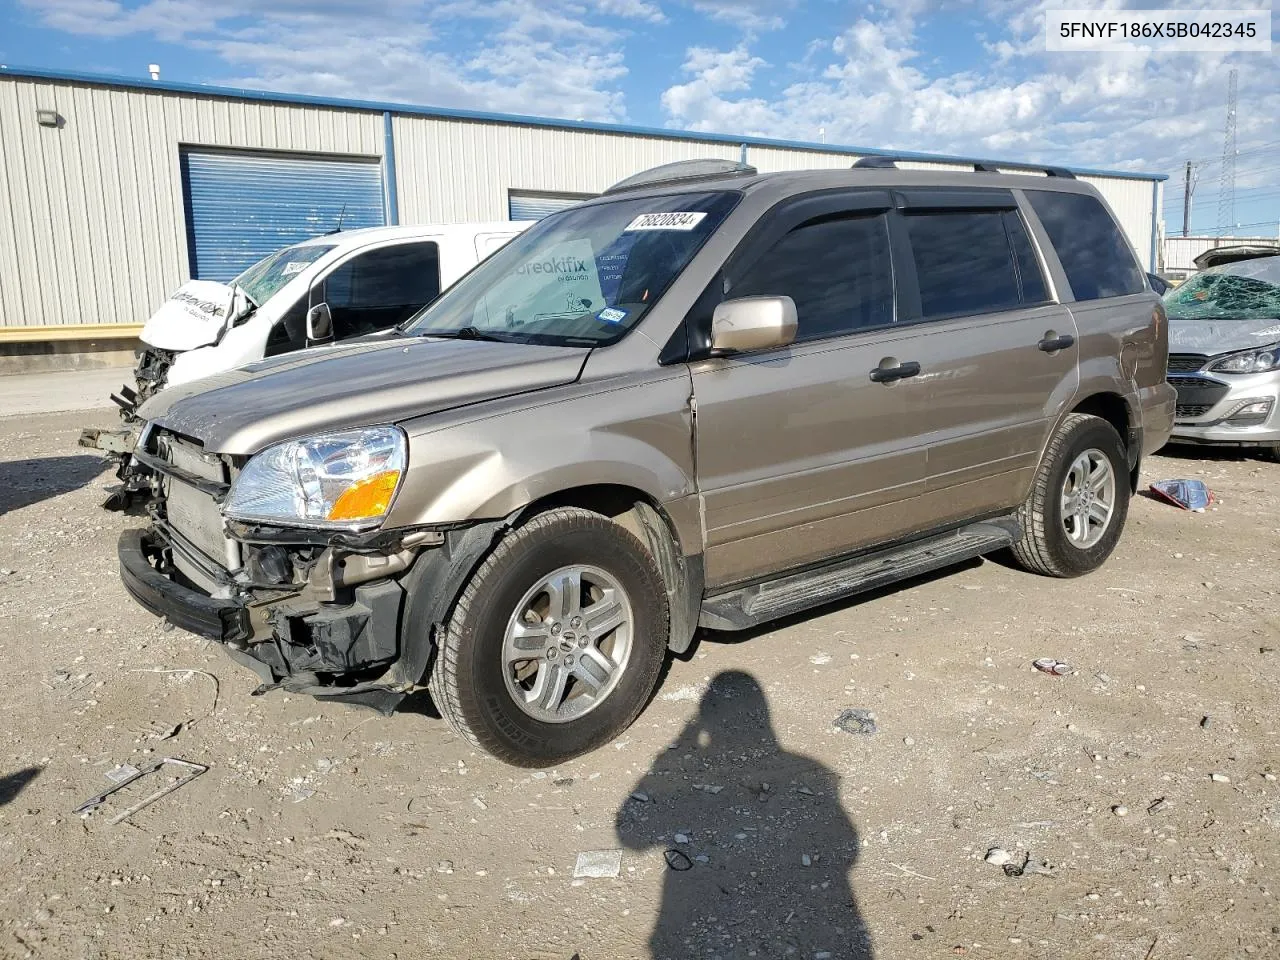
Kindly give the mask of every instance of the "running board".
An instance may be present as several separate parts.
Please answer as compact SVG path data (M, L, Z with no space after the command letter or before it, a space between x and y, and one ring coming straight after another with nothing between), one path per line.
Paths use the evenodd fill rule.
M834 600L883 587L1007 547L1022 534L1013 516L969 525L954 531L882 550L710 597L703 601L699 621L699 626L721 630L741 630Z

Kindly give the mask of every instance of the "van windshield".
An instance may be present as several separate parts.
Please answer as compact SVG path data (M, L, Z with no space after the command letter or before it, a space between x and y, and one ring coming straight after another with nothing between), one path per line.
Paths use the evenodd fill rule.
M1220 319L1243 320L1280 318L1280 255L1215 266L1193 276L1164 295L1163 300L1168 316L1172 319L1195 320L1216 320Z
M240 287L254 304L260 308L290 281L322 256L335 248L332 244L303 244L283 249L264 258L246 270L233 281L234 285Z
M547 218L500 249L403 328L408 335L473 337L559 345L601 345L617 341L643 318L737 203L741 195L734 192L706 192L622 200L574 207Z

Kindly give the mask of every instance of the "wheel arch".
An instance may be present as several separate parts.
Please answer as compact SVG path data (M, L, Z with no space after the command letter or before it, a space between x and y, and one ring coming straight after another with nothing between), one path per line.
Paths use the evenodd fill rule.
M1069 412L1096 416L1110 423L1117 431L1125 448L1128 461L1131 493L1137 491L1142 445L1142 427L1133 403L1129 399L1114 391L1098 391L1080 400Z

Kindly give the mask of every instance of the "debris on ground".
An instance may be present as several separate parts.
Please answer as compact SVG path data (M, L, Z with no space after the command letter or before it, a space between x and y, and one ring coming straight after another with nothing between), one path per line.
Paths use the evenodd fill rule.
M864 709L850 708L841 712L833 723L837 728L847 733L861 735L871 735L877 732L874 712Z
M1154 800L1148 807L1146 812L1150 815L1157 814L1166 808L1167 802L1165 797L1161 797Z
M1053 869L1045 862L1035 858L1028 852L1020 865L1014 862L1004 864L1003 869L1007 877L1021 877L1025 875L1032 875L1055 876Z
M693 862L684 852L673 848L664 851L664 859L669 869L677 872L681 872L691 870L693 866Z
M1129 811L1128 807L1122 803L1111 807L1113 814L1119 817L1124 817L1128 815Z
M114 783L119 784L123 782L134 778L138 776L140 772L138 768L130 764L121 764L105 772L105 777Z
M1230 779L1228 775L1217 772L1211 773L1211 780L1215 782L1224 783L1229 783Z
M617 849L607 850L585 851L578 854L573 875L574 879L583 878L615 878L620 874L622 851Z
M99 807L108 797L145 776L155 773L168 766L176 767L184 772L171 782L135 803L109 820L108 824L113 825L117 824L207 772L209 766L175 758L161 758L118 781L110 788L90 798L75 809L75 813L87 816Z
M1073 674L1076 669L1069 664L1052 658L1040 658L1032 662L1034 668L1045 673L1056 676L1065 676Z
M988 851L984 858L985 862L997 866L1003 866L1012 862L1013 858L1011 854L1005 849L998 847L992 847Z
M1150 486L1150 490L1157 498L1186 510L1197 512L1204 512L1206 508L1214 502L1214 495L1201 480L1173 479L1153 482Z

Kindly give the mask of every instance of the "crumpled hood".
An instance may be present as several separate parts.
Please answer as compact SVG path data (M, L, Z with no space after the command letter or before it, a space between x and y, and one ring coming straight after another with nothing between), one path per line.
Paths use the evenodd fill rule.
M201 441L210 452L250 455L277 441L331 430L389 423L465 405L573 382L580 374L590 349L479 341L394 337L384 340L315 348L251 364L242 368L164 390L139 408L140 417Z
M140 335L142 342L161 349L182 352L217 342L224 329L233 304L234 290L229 285L207 280L192 280L184 284L167 299L146 322Z
M1234 320L1236 319L1182 319L1171 317L1169 321L1169 349L1171 353L1189 353L1214 355L1263 346L1280 341L1280 318Z

